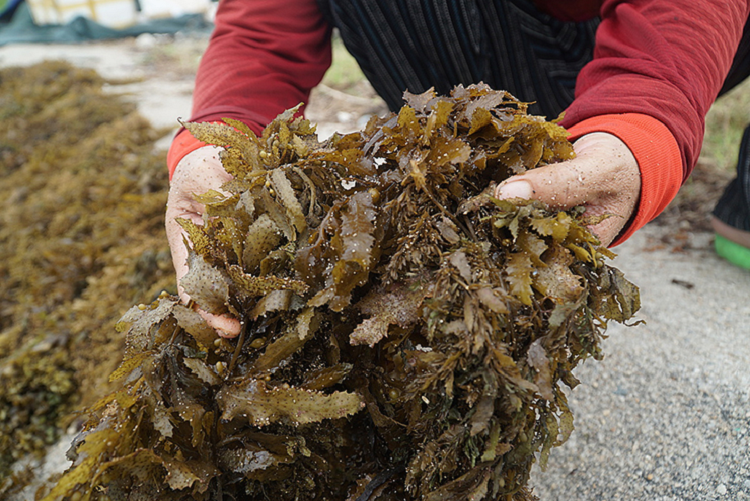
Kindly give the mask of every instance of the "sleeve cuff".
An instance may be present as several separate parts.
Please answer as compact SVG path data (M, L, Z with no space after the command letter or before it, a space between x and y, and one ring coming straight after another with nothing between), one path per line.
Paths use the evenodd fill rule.
M207 144L207 143L197 140L187 129L181 129L173 140L168 151L166 160L169 173L170 182L172 178L177 165L182 158L193 151Z
M642 184L640 198L633 216L611 246L619 245L629 238L634 232L659 215L676 195L683 182L683 162L677 142L670 130L659 120L648 115L635 113L596 116L579 122L570 128L570 140L574 141L584 135L595 132L606 132L614 135L623 141L633 154L639 166Z
M177 166L181 159L190 153L208 144L198 140L186 129L182 128L175 136L168 151L166 161L169 173L169 180L171 181ZM246 123L257 135L261 135L264 127L257 121L253 119L246 120L238 119ZM206 120L198 119L193 119L193 121L208 121L221 124L222 120L216 119L210 119ZM222 116L229 116L227 113Z

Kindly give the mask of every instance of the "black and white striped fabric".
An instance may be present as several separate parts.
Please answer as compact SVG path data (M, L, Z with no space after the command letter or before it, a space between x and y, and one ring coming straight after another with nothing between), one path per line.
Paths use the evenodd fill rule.
M339 29L344 44L355 58L375 89L394 111L401 108L403 92L421 93L433 86L438 93L446 94L457 84L487 83L494 88L507 90L521 100L538 102L529 112L554 118L573 101L576 76L584 65L592 59L595 32L600 20L596 19L580 23L563 22L541 12L528 0L318 0L321 8L331 24Z

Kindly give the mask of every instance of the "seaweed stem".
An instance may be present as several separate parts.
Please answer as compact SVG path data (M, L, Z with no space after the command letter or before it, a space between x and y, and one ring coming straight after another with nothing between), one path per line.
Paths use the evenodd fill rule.
M469 232L465 226L452 214L445 209L442 204L438 201L427 187L423 186L421 189L430 199L434 204L444 215L452 220L456 226L463 230L465 234L469 234ZM471 234L473 235L473 231Z
M242 348L244 344L244 340L246 335L247 326L247 322L244 322L241 329L239 339L228 368L225 379L228 379L233 371Z
M305 181L308 186L310 190L310 202L308 210L308 218L312 218L314 214L314 210L316 202L316 196L315 187L310 179L304 172L301 168L295 166L291 168Z
M177 336L182 329L181 328L179 325L177 325L174 330L170 339L169 343L167 344L172 345L173 345Z
M477 238L472 224L468 216L469 215L464 214L463 218L466 224L466 228L468 229L468 232L474 242L477 242Z

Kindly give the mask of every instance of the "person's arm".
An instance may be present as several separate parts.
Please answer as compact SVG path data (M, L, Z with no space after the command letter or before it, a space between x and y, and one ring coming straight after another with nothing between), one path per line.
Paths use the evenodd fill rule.
M718 94L736 51L749 10L748 0L719 0L708 2L684 0L621 1L607 0L602 4L602 22L598 29L593 61L583 69L577 80L576 99L567 110L562 124L571 130L573 140L592 132L609 134L610 154L604 149L600 159L592 157L574 167L584 177L592 180L590 194L583 193L580 198L595 212L615 213L622 226L598 231L603 243L621 242L660 213L672 199L696 163L702 142L705 115ZM617 149L617 139L625 144L633 155L616 168L628 171L639 168L640 178L621 188L628 198L636 184L640 184L638 202L634 206L634 213L625 212L596 190L593 181L602 176L602 165L611 165L612 155ZM539 169L521 177L534 187L534 196L557 206L555 187L549 184L548 171ZM505 197L511 192L509 183L498 190L498 195ZM569 169L566 162L556 168Z
M214 30L208 47L201 60L195 83L191 121L218 121L226 117L243 121L258 135L272 119L285 110L308 101L310 90L318 84L331 63L330 35L331 29L322 17L315 0L222 0L217 11ZM172 143L167 161L171 176L179 161L187 154L204 145L193 138L186 130L181 130Z
M233 118L245 123L258 134L277 114L308 100L310 90L320 82L331 61L330 28L324 20L314 0L221 0L217 14L215 29L198 71L193 99L193 109L190 121L219 121L224 118ZM181 298L186 303L190 300L179 285L179 281L188 271L181 227L175 222L175 218L188 218L201 225L203 207L194 200L194 195L218 188L230 178L222 167L215 148L199 142L183 129L173 140L167 160L170 171L170 189L166 214L166 229ZM239 333L239 322L231 317L217 317L200 311L209 324L225 337L233 337Z

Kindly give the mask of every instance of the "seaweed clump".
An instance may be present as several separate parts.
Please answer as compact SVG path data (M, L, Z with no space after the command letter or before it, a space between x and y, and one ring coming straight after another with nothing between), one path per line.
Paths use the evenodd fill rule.
M574 429L563 386L575 387L574 369L584 358L601 358L600 341L609 319L625 323L639 307L638 289L603 261L612 256L585 227L592 222L582 211L556 212L536 201L500 201L491 196L494 185L514 173L573 157L573 150L562 127L526 113L526 105L507 93L476 85L455 88L450 96L405 94L406 104L397 115L371 119L364 131L319 143L310 123L289 110L273 121L259 138L240 122L185 124L198 139L224 147L222 164L235 179L200 198L206 207L203 227L181 220L189 241L189 272L181 283L199 306L212 313L236 315L244 327L235 340L219 339L194 310L167 296L128 311L116 327L128 337L125 360L112 376L122 387L89 409L90 419L71 451L75 462L47 499L158 499L391 500L535 500L527 484L533 462L545 463L551 448L564 442Z
M169 251L163 236L163 210L168 182L163 166L163 154L154 151L154 142L164 135L136 112L133 104L104 90L108 82L91 70L76 68L64 62L48 62L24 68L4 68L0 70L0 215L0 451L0 498L5 499L30 477L13 464L24 458L23 465L44 452L75 419L68 414L78 406L91 404L109 392L107 377L121 362L125 340L112 328L126 306L146 296L149 301L174 282Z

